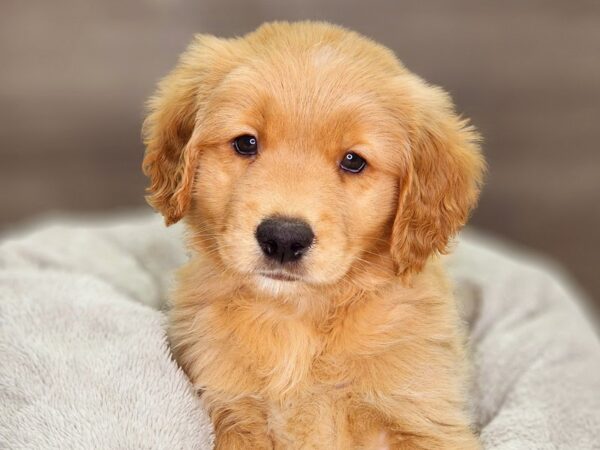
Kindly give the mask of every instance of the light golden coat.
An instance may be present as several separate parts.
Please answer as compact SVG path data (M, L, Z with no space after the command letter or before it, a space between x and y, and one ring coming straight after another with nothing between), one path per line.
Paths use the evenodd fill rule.
M478 449L465 409L466 368L463 335L453 296L438 256L466 220L477 199L484 165L475 131L456 115L447 94L407 71L389 50L357 34L327 23L270 23L239 39L198 36L152 98L144 132L147 149L143 167L151 182L148 200L171 223L185 218L192 258L179 272L172 303L169 334L175 356L199 391L215 425L217 449ZM313 228L317 241L294 270L300 281L277 281L258 275L264 259L253 235L260 220L273 215L300 217ZM242 134L256 135L260 145L258 156L247 158L234 153L231 140ZM358 175L340 171L339 162L350 149L367 159L368 167Z

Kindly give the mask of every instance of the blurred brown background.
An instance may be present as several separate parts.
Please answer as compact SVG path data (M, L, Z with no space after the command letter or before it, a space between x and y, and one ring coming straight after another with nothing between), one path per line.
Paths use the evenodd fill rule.
M484 147L490 169L484 194L471 223L547 254L560 261L595 298L600 300L600 100L600 2L563 0L483 2L479 0L389 1L165 0L0 0L0 229L47 211L103 211L142 205L145 181L139 169L143 151L139 136L144 104L156 81L174 65L177 57L196 32L230 36L250 31L265 20L324 19L353 28L391 47L411 70L451 91L460 111L470 117L486 138Z

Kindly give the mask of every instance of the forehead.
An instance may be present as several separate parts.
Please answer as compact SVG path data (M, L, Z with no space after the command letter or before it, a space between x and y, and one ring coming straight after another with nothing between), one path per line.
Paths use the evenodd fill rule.
M226 96L238 95L238 106L259 109L265 113L271 112L297 119L301 118L306 124L345 112L357 114L373 114L378 113L379 97L387 78L374 69L363 67L364 61L354 59L330 46L324 46L302 51L290 49L260 53L256 53L231 70L221 82L215 93L215 98L223 101Z

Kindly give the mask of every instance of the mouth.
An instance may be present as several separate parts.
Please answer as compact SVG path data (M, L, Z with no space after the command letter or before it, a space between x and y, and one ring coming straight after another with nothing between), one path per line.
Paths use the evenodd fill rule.
M285 272L270 272L262 271L258 273L263 277L279 281L283 281L292 282L299 281L302 279L298 276Z

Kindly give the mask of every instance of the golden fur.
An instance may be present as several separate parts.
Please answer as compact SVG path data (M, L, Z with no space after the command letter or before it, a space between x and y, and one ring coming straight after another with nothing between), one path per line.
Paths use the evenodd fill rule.
M147 150L143 167L151 182L148 200L171 224L184 217L192 258L179 272L172 303L169 334L175 357L197 388L215 426L217 449L478 449L465 409L465 360L462 331L455 304L438 256L465 222L476 201L484 166L475 131L456 115L448 95L407 71L389 50L357 34L327 23L270 23L241 38L225 39L198 35L152 97L144 131ZM274 214L301 218L311 225L317 240L294 272L300 281L278 281L259 275L264 259L253 234L261 220ZM232 139L247 133L259 137L259 155L249 158L238 155L231 147ZM341 171L338 163L348 150L358 151L369 163L359 175Z

